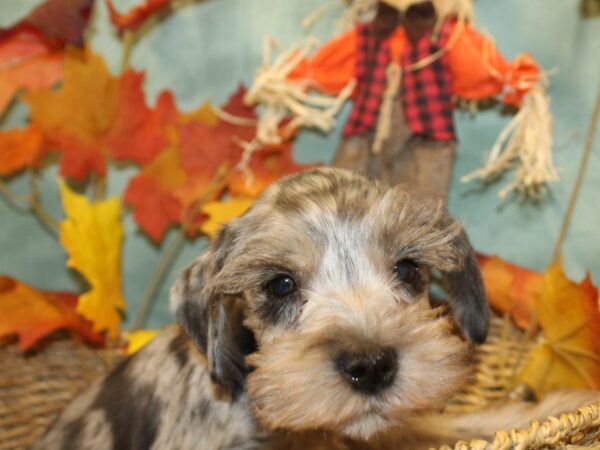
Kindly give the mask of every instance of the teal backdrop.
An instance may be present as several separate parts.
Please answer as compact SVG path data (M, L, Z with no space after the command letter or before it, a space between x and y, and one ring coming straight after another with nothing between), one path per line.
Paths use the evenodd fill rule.
M497 46L508 59L525 50L530 51L546 69L556 69L550 89L554 118L555 162L560 171L561 181L551 186L551 194L543 204L509 203L501 206L496 194L500 184L482 190L475 184L462 184L458 178L479 166L499 133L509 120L495 109L471 117L465 113L456 113L460 144L448 206L454 214L462 218L476 249L540 271L548 265L575 178L595 97L600 85L600 19L582 19L579 14L579 0L476 0L477 25L494 37ZM325 0L203 0L185 6L151 29L133 49L131 63L134 68L146 71L146 94L153 103L159 91L167 88L174 91L180 109L192 110L207 98L219 105L241 82L250 83L260 62L263 35L268 33L284 45L296 43L306 34L300 22ZM64 267L65 253L55 239L31 216L14 209L4 199L0 199L0 274L11 275L42 289L73 291L81 288L81 281ZM580 198L564 248L564 262L569 276L579 281L589 269L595 284L600 284L600 138L597 134ZM125 216L126 234L123 251L123 281L130 319L163 249L174 236L173 231L164 238L161 248L154 245L134 226L131 215ZM156 295L148 323L148 327L158 327L171 320L168 308L168 289L178 272L202 251L207 242L201 239L188 244L174 263ZM103 54L114 73L119 65L121 45L109 23L103 1L97 1L89 38L95 50ZM339 138L340 127L348 110L346 106L336 129L328 135L304 131L298 138L294 151L296 160L329 162ZM0 26L10 25L28 13L41 0L0 0ZM43 202L53 216L62 217L54 168L44 171L42 184ZM108 194L121 193L134 170L111 170L108 180ZM16 104L0 126L5 129L21 125L27 116L26 107ZM332 16L327 16L311 31L324 41L334 35ZM16 192L27 193L24 177L15 177L8 182ZM121 11L142 1L137 0L115 1Z

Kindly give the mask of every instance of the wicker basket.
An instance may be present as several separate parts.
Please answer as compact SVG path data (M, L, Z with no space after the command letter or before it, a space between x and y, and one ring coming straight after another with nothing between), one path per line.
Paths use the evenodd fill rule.
M108 367L115 363L118 357L116 353L105 350L94 350L70 339L60 339L50 343L40 352L24 356L14 344L0 348L0 450L25 449L38 439L53 419L77 393L90 383L95 378L106 371Z
M104 350L92 350L71 340L58 340L39 353L24 357L15 346L3 347L0 351L0 450L25 449L40 436L55 416L73 396L97 376L105 372L118 358L117 353ZM524 361L528 348L523 342L522 334L505 320L493 318L489 340L479 348L477 355L477 373L475 382L453 399L447 409L452 412L470 412L508 399L515 373ZM458 442L452 447L441 447L445 450L522 449L570 449L600 447L600 433L600 405L591 405L557 418L551 418L541 423L533 421L529 428L518 430L498 431L491 441L476 440L469 442Z

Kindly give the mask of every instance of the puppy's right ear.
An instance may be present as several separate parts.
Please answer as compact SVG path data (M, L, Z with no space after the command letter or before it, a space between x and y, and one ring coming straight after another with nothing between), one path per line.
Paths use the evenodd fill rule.
M213 282L217 274L222 271L231 245L231 236L227 228L223 228L207 251L185 270L171 289L170 300L171 309L179 323L200 350L206 355L212 380L227 390L233 398L242 390L246 368L244 362L244 356L252 347L253 336L243 327L243 302L236 296L222 294L219 288Z

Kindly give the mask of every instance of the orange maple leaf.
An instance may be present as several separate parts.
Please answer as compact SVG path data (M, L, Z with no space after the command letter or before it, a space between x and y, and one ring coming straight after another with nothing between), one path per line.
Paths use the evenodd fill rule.
M543 333L542 340L531 353L523 370L518 379L532 388L539 398L553 390L563 388L600 388L600 312L598 308L598 291L592 284L588 273L582 282L578 284L566 278L559 262L549 268L544 275L543 287L536 299L536 305Z
M175 122L169 127L167 132L169 143L153 160L143 166L140 172L131 179L124 195L124 202L133 208L135 221L154 241L160 241L169 225L190 221L190 216L197 201L206 195L210 184L221 167L225 164L232 166L239 160L243 151L238 142L243 139L251 139L255 132L254 127L232 125L222 121L215 115L214 109L209 103L205 103L196 111L189 113L177 113ZM237 111L246 119L255 113L243 105L241 110L237 104L242 101L237 98L243 95L243 90L238 90L222 108L227 114ZM218 198L222 192L222 188L214 191L206 200L212 200ZM201 221L205 216L196 214L192 221L195 223Z
M166 230L171 224L179 223L182 217L183 203L173 195L172 191L186 182L187 178L181 167L180 156L175 142L156 156L154 160L143 168L140 173L131 179L124 194L124 203L133 206L135 222L156 242L160 241Z
M151 161L168 143L166 130L176 120L177 112L173 97L170 91L165 91L160 94L154 109L147 107L142 87L144 78L143 74L128 71L120 79L119 107L110 130L105 139L105 144L110 153L115 160L127 160L142 165Z
M100 334L94 332L90 323L75 312L78 295L69 293L47 292L39 291L21 282L7 276L0 276L0 337L18 335L20 351L25 351L30 349L43 338L55 331L63 329L72 330L78 336L90 344L99 345L104 344L104 337Z
M27 167L35 165L42 153L42 143L43 137L41 131L36 127L31 125L23 129L18 129L0 132L0 176L6 176L11 175Z
M88 49L83 52L70 48L66 53L63 74L64 83L59 90L45 90L28 93L25 97L31 108L32 121L40 127L51 146L62 153L61 174L81 181L92 171L104 176L106 169L106 160L111 156L117 159L128 159L138 163L144 163L152 159L167 143L165 132L167 126L174 116L175 109L172 100L168 94L161 96L156 109L152 110L146 106L142 90L143 74L128 71L119 77L111 76L103 59Z
M275 147L262 147L254 141L256 129L254 108L243 105L244 89L242 85L218 111L207 103L194 112L185 114L179 113L175 123L169 129L170 144L149 163L130 181L125 193L124 202L133 208L136 222L153 240L159 241L170 224L181 223L191 225L187 231L194 232L201 221L206 219L206 215L196 212L199 200L206 202L219 199L226 188L234 195L255 197L267 186L280 177L315 165L300 165L293 162L291 142ZM224 167L232 168L225 181L217 187L213 186L217 173ZM245 146L251 143L253 150L247 153Z
M33 90L53 86L61 79L62 52L51 51L36 33L26 30L0 39L0 118L2 116L17 93L21 89Z
M477 256L490 305L497 311L510 314L516 325L523 329L529 329L532 325L532 315L535 308L535 300L542 290L544 282L544 275L507 262L496 256L487 256L479 253Z
M123 34L124 31L129 30L136 30L147 20L152 16L165 11L169 7L172 0L145 0L145 2L124 13L119 13L111 0L105 0L106 5L109 12L110 19L113 24L118 30L119 34Z
M238 196L247 196L255 198L265 189L271 184L283 176L318 166L320 164L298 164L293 161L292 152L292 143L288 141L279 145L260 148L252 154L249 161L246 166L242 168L238 167L232 172L228 178L228 188L231 195Z

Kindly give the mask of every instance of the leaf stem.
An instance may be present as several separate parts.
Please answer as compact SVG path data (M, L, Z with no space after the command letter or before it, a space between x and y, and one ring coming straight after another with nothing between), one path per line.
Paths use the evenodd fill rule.
M60 229L59 222L52 217L45 209L42 204L36 177L35 173L31 170L27 171L31 189L30 204L31 202L31 210L49 230L58 236Z
M39 191L34 173L30 170L27 171L31 189L31 193L28 195L20 195L11 190L4 181L0 178L0 193L6 198L8 202L21 211L25 212L29 212L35 215L45 227L55 235L59 235L59 222L54 219L43 207L41 203ZM22 202L28 203L26 207L21 205Z
M227 163L223 163L219 168L208 186L202 195L192 206L182 221L181 226L176 235L162 254L156 267L144 291L141 299L138 305L132 331L136 331L145 327L146 320L149 309L158 287L165 276L168 269L179 254L185 241L188 231L190 231L194 223L194 219L204 204L212 198L214 194L220 191L225 187L229 166Z
M129 65L131 52L134 42L135 38L133 30L125 30L122 42L123 46L121 60L120 73L122 74L128 69Z
M145 325L147 314L152 300L158 287L164 278L167 270L178 255L183 245L186 236L183 229L179 229L176 235L162 254L157 265L154 270L150 279L144 290L143 294L137 309L135 319L133 325L133 331L142 329Z
M91 178L92 186L92 196L95 201L100 201L105 199L106 193L106 176L103 176L96 173L91 174L92 180Z
M0 177L0 194L2 194L10 204L21 210L25 209L19 203L23 202L30 203L31 199L30 195L24 195L18 194L11 190L5 182Z
M600 116L600 87L599 87L589 126L583 153L579 166L574 186L569 199L567 209L561 227L557 241L552 254L551 264L557 263L561 255L561 250L566 237L574 210L579 194L588 163L589 157L591 153L594 139L597 129Z

